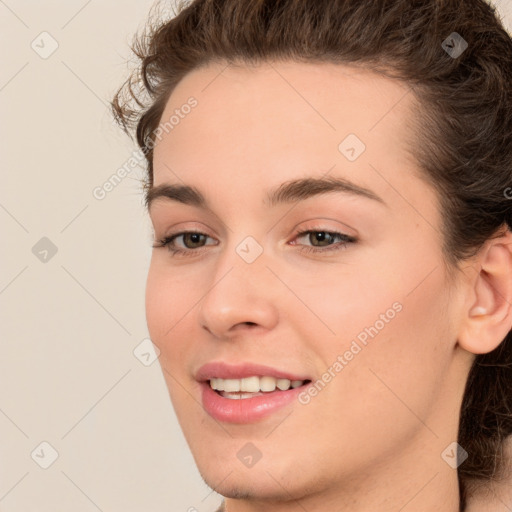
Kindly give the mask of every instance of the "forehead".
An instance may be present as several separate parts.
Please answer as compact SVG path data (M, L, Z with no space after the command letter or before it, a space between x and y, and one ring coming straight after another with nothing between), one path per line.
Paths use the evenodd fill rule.
M395 179L411 180L415 163L409 152L412 142L411 120L415 97L407 85L359 67L322 63L271 62L256 65L230 65L217 61L195 70L184 77L171 94L160 121L161 125L172 119L172 126L162 134L154 150L154 184L184 179L188 183L201 184L208 178L208 185L215 189L216 183L229 184L233 189L244 186L267 188L270 179L276 183L306 175L322 175L331 169L333 175L342 175L370 188L383 190L387 184L375 173L380 169L395 169ZM351 160L345 151L355 144L357 159ZM410 172L398 176L405 165Z

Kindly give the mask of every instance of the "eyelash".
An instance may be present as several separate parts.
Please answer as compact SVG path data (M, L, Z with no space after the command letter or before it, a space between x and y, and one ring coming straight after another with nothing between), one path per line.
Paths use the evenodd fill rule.
M342 240L342 242L336 245L332 245L321 248L306 246L301 246L298 251L309 253L323 253L345 249L350 243L354 243L358 240L356 238L339 232L315 229L302 231L296 234L295 237L296 238L313 233L326 233L334 237ZM188 234L196 234L208 236L204 233L197 231L183 231L163 238L152 246L154 248L161 248L166 247L170 251L172 256L185 256L190 253L200 253L205 246L195 249L178 249L172 246L173 241L180 236Z

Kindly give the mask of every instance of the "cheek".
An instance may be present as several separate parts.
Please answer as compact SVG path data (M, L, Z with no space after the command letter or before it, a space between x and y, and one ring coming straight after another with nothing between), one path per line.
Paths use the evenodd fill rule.
M425 340L435 341L439 339L437 328L447 323L446 285L436 253L426 246L422 252L422 258L410 258L411 250L396 242L383 244L377 259L371 252L359 254L360 258L344 266L330 268L315 274L316 287L310 286L308 300L314 304L319 317L335 332L330 334L333 341L337 338L345 345L355 339L367 347L371 343L376 346L382 345L379 341L391 336L393 340L386 349L407 350L417 344L415 355L422 350L430 351L431 343L425 344ZM319 286L323 282L329 286Z
M153 257L149 269L146 283L145 300L146 319L151 338L159 347L164 352L170 344L165 341L171 339L182 321L186 319L186 314L197 300L193 297L198 294L193 292L194 288L193 283L180 281L176 270L171 271Z
M155 270L153 262L151 263L148 274L146 283L145 300L146 319L151 338L154 342L159 342L162 338L166 330L172 325L169 316L165 314L166 311L170 313L173 311L169 302L173 294L168 294L168 289L163 283L161 278Z
M194 283L190 277L180 276L179 270L170 270L168 266L160 260L159 254L157 258L153 256L147 276L145 300L147 325L151 339L160 349L159 361L173 407L178 413L178 419L185 435L192 436L200 422L203 412L195 397L199 396L199 391L195 387L196 383L190 383L187 364L190 358L190 349L193 345L191 339L194 335L190 322L193 317L193 307L199 300L201 291Z
M383 258L356 274L351 269L342 269L336 274L331 271L330 288L310 287L308 299L315 306L315 311L332 332L328 331L317 319L310 315L311 326L316 321L317 334L308 338L316 343L312 350L319 356L325 369L333 366L339 355L344 356L343 369L337 364L337 374L346 376L335 380L332 390L336 389L337 396L359 396L373 401L377 411L384 402L401 407L400 401L394 396L391 390L399 394L411 406L421 411L428 407L436 387L440 387L448 367L455 342L450 330L448 293L440 265L437 269L434 258L429 262L400 261L396 254L387 260ZM317 275L319 282L327 276ZM387 393L391 400L383 401Z
M189 364L197 350L198 341L200 337L200 327L197 317L197 312L201 299L207 291L207 277L202 273L196 270L185 270L178 267L172 268L162 254L155 254L152 258L147 277L145 299L146 319L150 338L160 350L159 362L164 372L164 377L167 383L173 402L179 405L183 399L187 402L190 398L189 393L179 399L180 394L183 390L182 386L176 386L176 379L183 384L190 377L189 373L190 369Z
M400 315L401 304L404 299L404 285L395 272L386 270L383 262L360 262L356 272L354 265L319 268L308 277L294 280L294 290L309 310L295 300L295 313L290 311L298 325L309 326L310 339L322 341L315 350L327 354L337 354L349 348L352 339L359 339L362 343L370 339L368 331L375 332L374 327L379 331L386 331L395 318Z
M368 333L368 337L354 364L353 395L367 396L372 405L377 417L388 418L390 425L399 418L403 425L417 423L417 419L411 411L422 418L427 416L444 386L444 380L447 376L455 342L451 335L448 319L448 296L441 273L438 269L418 286L421 279L416 279L413 272L407 277L403 277L401 294L398 289L387 295L383 289L374 295L373 304L372 314L361 332ZM400 305L392 319L384 310L395 300ZM377 321L381 312L385 314L382 322Z

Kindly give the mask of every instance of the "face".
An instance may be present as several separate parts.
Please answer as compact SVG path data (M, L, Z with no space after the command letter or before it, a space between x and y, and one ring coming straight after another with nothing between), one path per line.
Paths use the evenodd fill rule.
M149 208L156 244L165 239L168 245L154 248L147 281L146 314L151 339L161 349L160 362L176 414L203 479L224 496L251 496L269 499L327 491L346 481L366 477L393 460L412 460L427 444L438 443L435 459L456 433L456 407L464 383L455 373L456 325L452 320L460 300L448 286L441 250L441 218L435 193L419 177L419 169L408 151L413 97L407 86L364 70L329 64L301 64L292 62L241 68L213 63L186 76L172 93L160 123L174 116L173 126L159 137L154 153L154 195Z

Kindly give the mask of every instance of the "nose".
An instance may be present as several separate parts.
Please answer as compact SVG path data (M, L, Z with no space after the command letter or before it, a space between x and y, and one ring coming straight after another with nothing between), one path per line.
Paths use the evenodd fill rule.
M264 331L274 328L278 321L276 278L266 266L264 252L255 262L247 263L233 250L220 257L211 280L207 285L207 290L198 307L199 322L204 329L217 338L224 339L232 338L241 334L245 331L258 328Z

